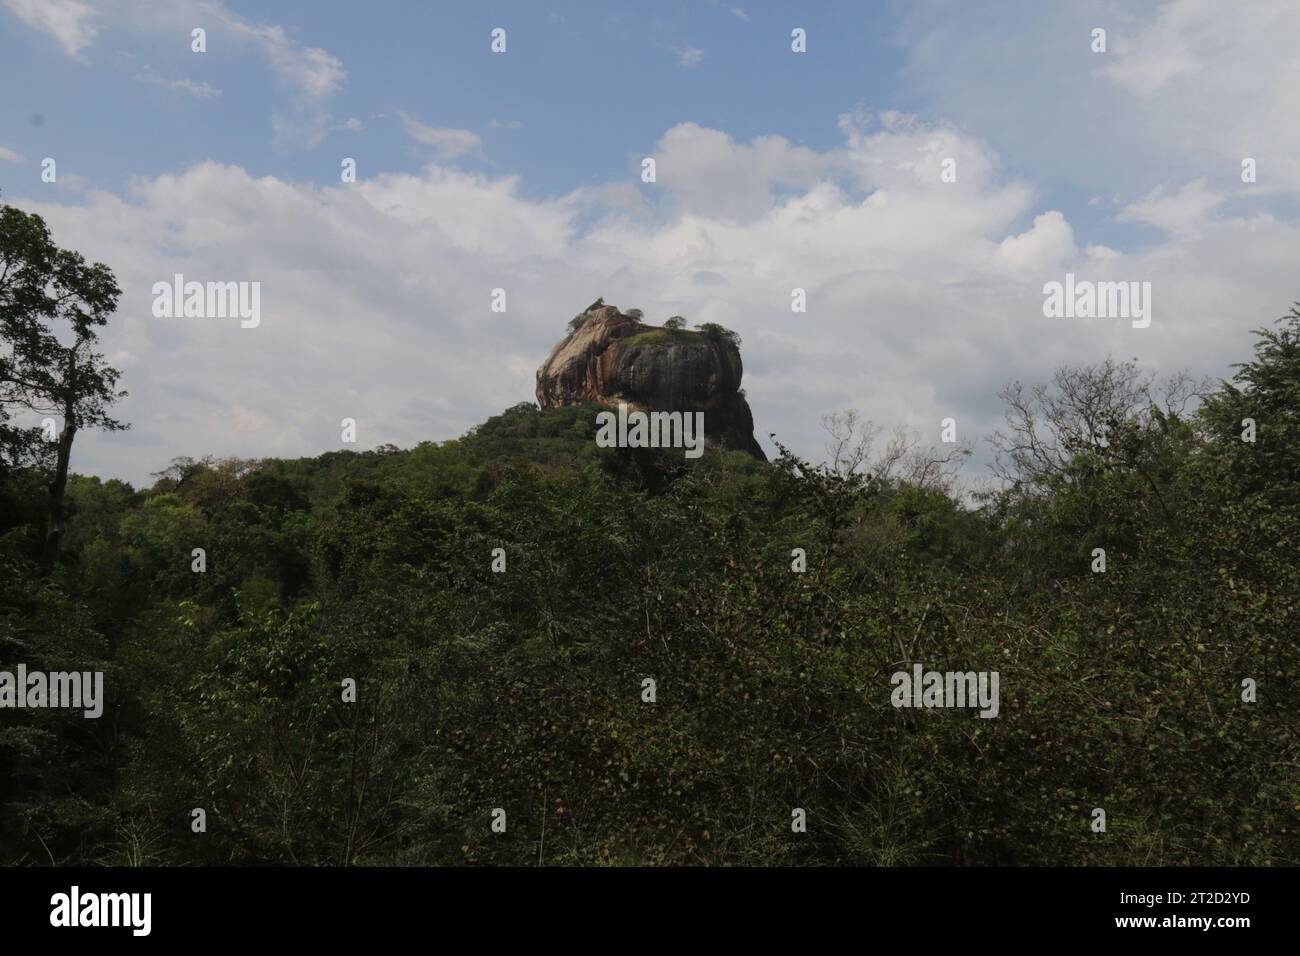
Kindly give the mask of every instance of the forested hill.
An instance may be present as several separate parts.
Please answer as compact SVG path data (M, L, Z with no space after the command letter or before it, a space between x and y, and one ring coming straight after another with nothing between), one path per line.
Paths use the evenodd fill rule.
M0 863L320 864L597 863L1283 864L1300 862L1300 704L1296 615L1300 583L1300 311L1237 347L1248 364L1197 404L1148 389L1137 369L1115 363L1061 372L1045 393L1008 390L1007 489L968 508L957 501L941 462L843 442L829 464L816 467L784 451L773 463L714 448L693 463L676 453L596 448L594 409L515 407L455 441L289 461L176 461L149 490L73 475L67 490L67 530L54 568L41 569L46 474L30 467L0 477L0 669L104 671L107 704L96 721L66 709L0 709ZM914 667L1000 674L999 713L894 706L890 676Z

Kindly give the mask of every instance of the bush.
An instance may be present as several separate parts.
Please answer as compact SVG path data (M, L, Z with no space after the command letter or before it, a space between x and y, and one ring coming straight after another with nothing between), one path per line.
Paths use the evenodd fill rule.
M1293 865L1299 860L1300 646L1297 642L1300 441L1293 416L1300 390L1300 314L1260 336L1255 358L1196 413L1132 412L1107 424L1106 442L1064 457L1058 471L971 509L939 487L803 461L784 448L775 462L713 452L696 462L594 446L596 407L513 406L455 441L289 461L180 461L148 491L86 478L72 483L70 531L58 565L45 574L28 558L43 518L40 476L20 469L0 484L0 623L0 666L106 670L110 719L88 722L68 711L0 709L0 863L341 864ZM999 716L892 707L890 675L910 666L1000 673ZM493 835L485 823L492 807L510 807L510 838ZM195 842L187 824L191 807L209 807L209 835ZM790 806L819 824L790 840ZM710 323L699 332L647 330L664 338L733 334ZM190 547L207 548L208 571L192 573ZM1106 573L1090 570L1094 546L1107 549ZM1241 440L1242 418L1258 419L1257 441ZM654 708L640 698L646 676L658 682ZM1091 832L1093 808L1107 811L1107 833Z
M726 341L739 348L741 344L741 340L738 334L716 323L709 322L696 325L696 329L712 339L720 341Z

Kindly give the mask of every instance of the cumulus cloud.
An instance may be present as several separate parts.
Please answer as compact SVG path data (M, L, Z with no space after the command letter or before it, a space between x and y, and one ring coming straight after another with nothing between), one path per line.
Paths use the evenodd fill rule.
M1118 221L1145 224L1174 234L1193 234L1205 223L1207 214L1222 203L1225 197L1208 189L1206 180L1201 178L1186 184L1180 189L1171 191L1162 186L1157 187L1140 200L1127 205L1117 216Z
M1251 348L1248 331L1280 314L1291 300L1300 228L1266 215L1225 216L1221 207L1203 208L1195 230L1175 229L1159 242L1130 253L1090 244L1080 253L1072 224L1057 210L1036 207L1032 189L1003 173L987 144L949 128L895 115L846 119L841 147L818 152L767 136L744 142L693 123L671 128L660 140L662 196L655 200L626 182L545 199L526 197L517 176L480 176L435 162L416 174L377 173L356 184L296 183L213 162L135 183L127 195L91 190L77 204L18 201L49 218L57 241L113 266L124 291L118 316L106 331L106 353L121 357L131 432L79 439L77 468L142 481L177 454L308 455L339 447L339 420L356 418L362 447L452 438L511 404L533 398L534 374L574 311L599 296L658 321L675 314L736 329L744 338L745 384L762 443L770 431L801 454L821 457L820 415L852 405L882 425L908 424L937 439L940 419L956 417L960 438L979 440L999 424L998 388L1009 379L1043 380L1060 364L1132 355L1156 369L1219 374ZM1067 270L1097 281L1152 281L1152 327L1135 331L1127 321L1045 319L1041 286ZM179 272L191 280L262 282L262 322L244 330L237 321L152 318L150 286ZM1146 202L1145 221L1184 222L1156 196ZM957 184L940 180L937 162L948 153L962 158ZM507 290L507 312L489 310L493 288ZM789 308L794 288L807 291L807 313Z
M1032 228L1025 232L1007 237L998 245L998 258L1016 270L1057 270L1064 263L1072 260L1078 255L1072 228L1059 211L1053 210L1038 216L1034 220Z
M746 145L736 143L727 133L684 122L668 130L659 141L655 150L657 183L679 208L705 216L719 216L743 219L761 214L771 208L773 189L779 187L807 187L817 182L838 160L806 148L793 146L782 136L761 137Z

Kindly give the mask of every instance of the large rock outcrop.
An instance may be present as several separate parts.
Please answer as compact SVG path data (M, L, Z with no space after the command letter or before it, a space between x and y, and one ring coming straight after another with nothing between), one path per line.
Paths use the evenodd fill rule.
M647 325L611 306L599 306L587 312L584 325L556 346L537 374L536 398L542 408L590 403L614 409L622 402L637 411L704 412L705 436L727 448L745 451L763 460L766 456L754 438L752 414L740 388L743 369L737 345L724 336Z

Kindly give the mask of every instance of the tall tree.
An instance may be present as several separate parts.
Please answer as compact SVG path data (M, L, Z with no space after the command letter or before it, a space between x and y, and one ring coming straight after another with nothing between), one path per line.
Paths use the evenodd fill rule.
M33 429L9 428L10 408L25 409L40 415L58 415L62 418L48 490L46 531L41 557L46 568L56 560L65 528L64 500L74 438L80 428L126 429L126 425L109 416L110 405L127 394L116 390L119 371L107 365L97 349L98 331L115 309L121 292L110 269L102 263L87 264L81 253L57 248L43 218L6 205L0 208L0 335L5 347L0 355L0 455L20 464L25 456L32 457Z
M1207 398L1202 415L1213 433L1217 457L1240 483L1244 493L1261 495L1275 505L1300 506L1300 303L1295 303L1288 314L1277 320L1277 328L1256 329L1255 359L1238 365L1232 383L1226 382Z
M41 221L9 206L0 208L0 480L14 469L36 462L40 454L40 428L14 425L13 409L23 404L22 370L41 349L39 342L44 323L33 321L33 317L47 313L47 301L43 279L51 269L49 236Z

